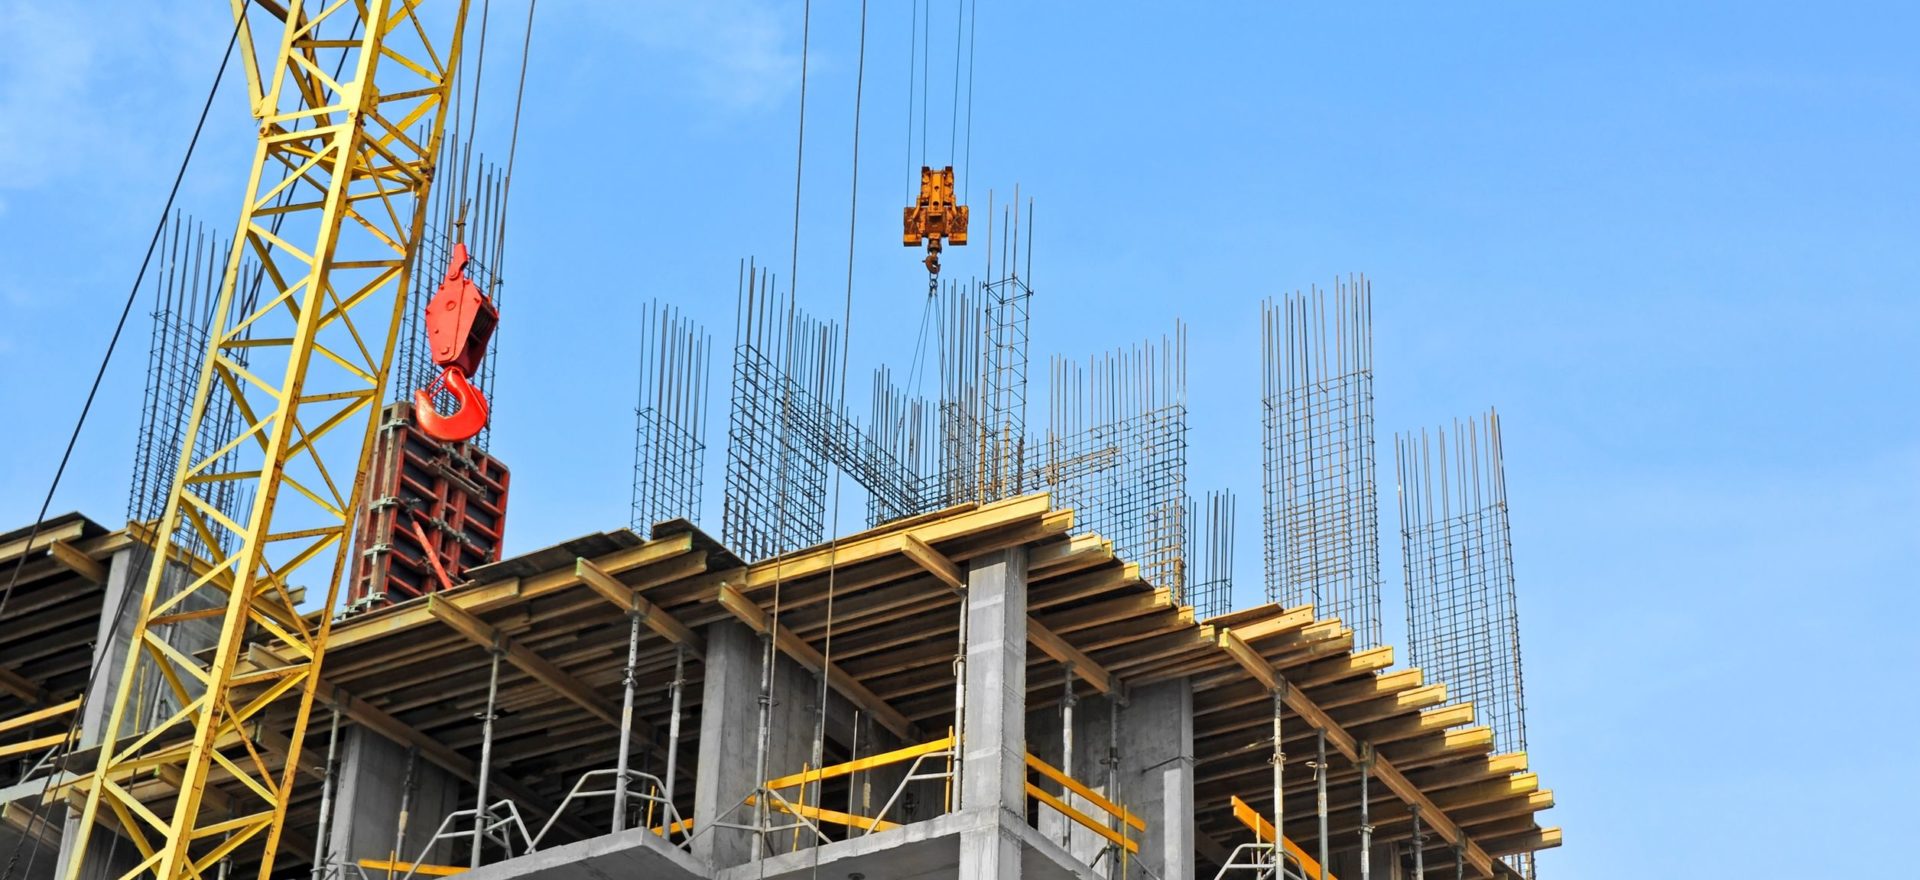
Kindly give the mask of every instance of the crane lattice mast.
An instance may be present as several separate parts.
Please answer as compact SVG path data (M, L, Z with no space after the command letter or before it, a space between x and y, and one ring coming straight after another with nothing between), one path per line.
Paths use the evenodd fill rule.
M448 107L468 0L232 0L258 138L233 250L225 268L213 328L170 494L152 541L170 548L175 535L196 534L209 556L191 559L176 547L149 568L94 772L75 783L86 799L73 852L85 854L94 825L110 825L132 842L140 862L122 877L203 878L225 857L244 863L256 853L261 880L271 872L317 687L361 481L377 419ZM211 456L195 460L196 439L231 405L243 427ZM208 499L230 483L251 486L252 508L235 520ZM212 651L181 651L169 642L175 630L219 625ZM156 777L178 790L170 809L143 804L133 783ZM281 644L286 650L242 658L249 637ZM316 616L300 613L302 585L321 598ZM68 880L78 880L88 859L82 854L65 866ZM211 779L234 780L231 796L208 788ZM285 741L267 731L291 726Z

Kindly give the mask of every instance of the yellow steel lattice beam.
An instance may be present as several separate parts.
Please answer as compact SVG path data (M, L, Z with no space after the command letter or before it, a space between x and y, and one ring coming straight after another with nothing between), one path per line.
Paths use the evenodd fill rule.
M79 782L86 795L74 852L84 853L95 825L116 826L142 858L124 877L196 880L228 856L255 865L262 880L269 877L296 774L349 541L350 522L377 419L446 116L468 0L232 0L252 111L260 126L251 171L177 468L156 540L196 535L208 550L185 580L166 577L168 565L151 566L94 772ZM235 675L248 638L282 640L292 664L267 678ZM172 804L145 804L120 782L142 768L179 780ZM177 650L165 631L187 621L219 628L210 650ZM312 619L300 613L293 578L321 588L321 613ZM251 508L230 518L216 499L237 489L250 490ZM242 427L235 435L200 436L230 421L229 406ZM69 880L88 869L84 856L66 866ZM291 723L291 735L262 737L268 727ZM206 790L213 778L234 780L225 793ZM135 683L165 681L163 692ZM194 449L223 451L200 459Z

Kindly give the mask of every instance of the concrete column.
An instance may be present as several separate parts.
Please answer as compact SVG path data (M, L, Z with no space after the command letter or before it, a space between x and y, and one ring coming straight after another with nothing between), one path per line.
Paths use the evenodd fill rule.
M1157 877L1161 880L1193 880L1195 844L1194 758L1192 692L1190 680L1180 679L1136 689L1119 717L1120 801L1148 823L1137 864L1130 868L1128 877Z
M110 560L101 617L97 624L93 663L100 669L80 718L78 749L98 746L111 715L132 637L133 620L138 611L141 592L145 590L148 565L134 565L150 558L150 553L135 546L115 553ZM130 840L114 841L117 835L102 824L97 824L88 844L87 870L82 880L103 880L123 874L141 859ZM60 876L67 876L67 868L75 857L81 811L78 807L66 811L65 820L59 820L62 840L57 862ZM126 717L120 727L124 734L142 729L145 719ZM125 599L127 612L116 619L114 614L129 591L134 595ZM148 695L157 694L158 680ZM104 802L100 807L102 814L109 812ZM151 698L141 701L142 705L151 705Z
M452 861L451 842L442 842L423 855L423 848L449 814L472 806L461 798L461 781L449 772L417 756L412 761L411 796L407 795L409 749L358 726L343 725L338 753L338 778L329 835L328 857L337 864L351 866L362 858L445 865ZM407 801L408 814L404 839L400 838L399 812L403 798ZM316 724L325 724L327 708L315 707ZM325 760L324 752L307 752L304 756L317 762Z
M733 810L757 783L753 779L759 706L761 642L749 628L735 621L722 621L707 627L695 790L693 854L716 869L746 862L750 849L750 836L745 832L712 826L715 821L744 822L751 817L750 808Z
M763 643L761 637L743 624L725 620L708 627L695 796L693 853L717 869L746 863L751 857L752 835L744 830L714 827L713 822L752 823L753 807L734 808L763 781L756 778ZM819 679L782 654L776 656L769 720L767 771L769 779L800 772L811 758L813 736L819 720ZM802 829L798 837L791 831L768 835L766 854L778 854L815 843L810 831ZM794 821L784 813L771 811L770 825ZM798 788L781 792L791 801L799 797ZM851 714L841 705L839 718Z
M967 604L966 688L961 789L963 809L1011 813L1012 821L1024 824L1027 573L1027 550L1023 547L999 551L971 560L968 573ZM1018 878L1021 871L1019 841L1004 831L1004 817L983 830L962 836L959 871L961 877Z

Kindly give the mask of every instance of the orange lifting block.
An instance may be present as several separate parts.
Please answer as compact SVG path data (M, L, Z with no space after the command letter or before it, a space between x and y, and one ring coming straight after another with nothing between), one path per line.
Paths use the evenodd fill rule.
M903 246L911 247L925 243L928 254L924 261L931 276L937 276L940 269L939 256L944 240L961 247L966 244L969 213L967 206L956 204L953 167L949 165L937 171L924 165L921 171L921 186L917 202L903 210Z

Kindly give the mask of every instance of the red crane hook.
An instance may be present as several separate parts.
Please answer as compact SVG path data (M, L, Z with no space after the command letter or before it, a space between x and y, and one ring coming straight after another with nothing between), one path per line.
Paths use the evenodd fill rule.
M433 361L443 369L438 378L426 388L414 391L415 417L423 433L446 442L461 442L476 436L486 425L489 413L484 395L468 381L485 355L487 343L498 322L497 307L464 273L470 258L465 244L455 244L445 278L425 308L424 315ZM432 389L437 385L444 386L455 399L457 409L445 416L434 408Z

